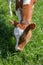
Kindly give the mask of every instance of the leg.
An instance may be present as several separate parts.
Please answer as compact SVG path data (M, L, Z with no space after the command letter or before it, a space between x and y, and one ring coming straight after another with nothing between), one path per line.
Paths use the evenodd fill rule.
M23 0L24 2L23 1L22 12L22 17L23 21L26 21L29 25L31 22L32 15L33 7L33 1L31 0Z
M33 11L33 0L31 0L29 1L29 0L23 0L23 7L22 7L22 19L24 21L24 23L27 22L28 25L31 23L31 18L32 18L32 11ZM28 42L29 41L32 35L32 30L29 31L28 32L27 34L25 34L26 33L27 29L25 31L22 36L20 37L20 40L19 40L19 45L18 45L19 50L22 50ZM26 39L24 41L22 41L23 37ZM24 35L26 35L24 36ZM27 2L28 1L28 2Z
M24 28L24 32L20 38L19 40L18 47L16 50L19 50L17 49L22 50L30 39L32 35L32 32L33 31L29 30L27 26L30 25L30 28L31 30L32 27L30 23L31 23L32 14L33 6L33 1L31 0L30 1L28 0L28 3L27 0L25 0L23 1L22 12L22 22L21 20L22 25L20 23L20 26L18 24L18 28L19 27L21 26L22 27ZM24 23L28 23L25 25L27 27L23 27L23 22ZM20 41L24 38L23 37L25 37L25 40L24 41ZM27 28L27 29L26 30L26 28ZM27 31L29 32L26 32ZM26 36L24 36L24 35L25 35Z
M8 5L10 14L12 17L12 13L11 4L11 0L8 0Z
M18 18L19 22L20 22L22 18L21 13L21 11L19 7L16 11L16 14Z
M20 2L20 0L16 0L16 11L15 11L17 16L19 20L20 23L22 17L21 14Z

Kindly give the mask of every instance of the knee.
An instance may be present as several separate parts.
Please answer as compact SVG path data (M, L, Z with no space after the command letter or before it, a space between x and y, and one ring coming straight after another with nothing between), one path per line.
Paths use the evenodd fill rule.
M23 5L30 4L31 2L31 0L23 0Z

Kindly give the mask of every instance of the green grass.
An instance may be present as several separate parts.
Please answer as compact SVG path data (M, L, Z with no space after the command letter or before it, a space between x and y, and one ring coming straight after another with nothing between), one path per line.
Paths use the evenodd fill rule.
M36 28L33 32L32 38L31 38L29 42L26 46L22 52L16 52L14 48L15 46L15 41L16 43L14 36L13 35L13 31L14 27L10 24L9 20L12 19L18 21L16 20L18 20L16 16L15 17L14 13L12 18L9 16L8 7L7 0L0 0L0 65L43 65L43 0L38 0L36 4L35 3L35 7L33 13L32 21L35 23L36 23ZM13 6L12 5L12 7L13 7ZM13 9L12 8L12 10L13 10Z

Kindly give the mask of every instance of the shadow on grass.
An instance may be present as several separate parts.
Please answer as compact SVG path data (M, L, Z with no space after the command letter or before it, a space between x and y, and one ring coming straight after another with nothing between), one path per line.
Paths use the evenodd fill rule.
M0 53L2 57L2 58L6 58L9 53L15 53L15 43L16 43L15 39L13 35L13 30L14 26L13 28L8 21L5 16L5 13L2 9L3 13L2 14L0 10L0 12L1 16L0 14Z

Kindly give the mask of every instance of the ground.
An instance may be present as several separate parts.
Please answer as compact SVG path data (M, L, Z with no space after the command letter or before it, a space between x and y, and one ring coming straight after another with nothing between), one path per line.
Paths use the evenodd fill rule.
M17 16L13 14L13 17L10 17L8 7L7 0L0 0L0 65L43 65L43 0L37 0L37 4L36 2L35 7L33 13L32 20L35 24L36 22L36 27L34 31L33 32L32 38L30 40L26 46L23 51L19 52L16 52L15 49L15 43L16 43L15 39L13 35L13 32L14 26L11 25L9 21L11 19L16 20L14 21L18 21ZM14 12L14 5L12 5L12 9Z

